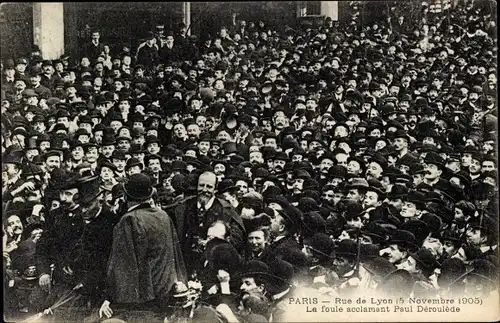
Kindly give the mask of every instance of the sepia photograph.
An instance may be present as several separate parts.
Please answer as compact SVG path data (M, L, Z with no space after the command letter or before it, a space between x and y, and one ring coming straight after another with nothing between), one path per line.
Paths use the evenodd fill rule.
M3 276L3 321L8 322L49 323L235 323L322 322L492 322L500 320L497 57L497 0L405 0L395 1L66 2L1 2L0 16Z

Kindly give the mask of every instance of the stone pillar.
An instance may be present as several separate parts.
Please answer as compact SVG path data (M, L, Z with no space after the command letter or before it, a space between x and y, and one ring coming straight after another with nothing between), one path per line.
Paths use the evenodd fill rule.
M321 15L326 17L330 17L333 21L338 21L339 19L338 1L321 1Z
M33 20L34 44L38 45L42 53L43 59L58 59L64 52L64 16L63 3L42 3L38 2L33 4Z
M307 6L305 2L306 1L297 1L297 11L296 16L299 17L303 17L307 15Z
M188 27L191 25L191 3L189 2L183 2L182 11L183 17L183 21L187 28L189 28L187 31L187 35L191 35L191 28Z

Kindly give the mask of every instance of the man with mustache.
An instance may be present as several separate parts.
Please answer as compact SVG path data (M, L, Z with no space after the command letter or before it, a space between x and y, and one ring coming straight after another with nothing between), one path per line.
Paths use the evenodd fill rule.
M244 246L244 234L245 230L241 219L230 203L223 199L216 196L217 177L212 171L205 171L199 175L197 182L197 194L187 199L184 203L176 205L171 209L166 211L171 215L176 226L182 249L184 252L184 258L189 274L196 272L201 268L197 265L200 256L196 250L199 246L200 241L206 240L207 236L207 231L211 224L216 221L223 221L229 228L229 235L228 240L237 250L242 251Z
M84 224L80 202L79 180L81 176L79 173L64 172L55 179L54 188L59 191L59 196L60 206L48 213L44 228L45 233L37 244L36 253L37 268L40 272L39 281L39 285L45 296L50 292L54 280L59 284L54 286L58 291L53 294L64 292L66 285L71 283L75 273L74 267L70 262L72 252L76 247L83 232ZM51 271L51 265L55 268ZM71 288L76 286L77 282Z
M321 159L319 167L319 173L317 177L318 183L322 186L326 185L329 181L330 175L329 177L329 173L330 169L335 165L334 159L335 160L334 156L331 153L327 152L321 156Z
M27 190L34 190L35 188L34 184L30 182L24 182L21 177L22 173L22 169L21 158L13 154L4 156L2 161L3 165L2 171L3 175L2 196L4 201L12 201L15 197L20 196Z
M428 152L424 160L425 166L424 183L431 186L435 186L439 181L444 181L441 178L443 171L444 167L444 163L442 158L438 154L434 152Z
M413 155L413 154L409 152L409 143L410 139L408 135L405 130L399 129L394 133L393 139L394 137L393 146L397 153L397 158L400 159L404 158L408 158L407 164L411 164L414 162L418 161L417 157Z
M273 162L273 171L272 171L275 175L279 175L283 173L286 163L290 161L290 160L288 156L285 152L276 152Z

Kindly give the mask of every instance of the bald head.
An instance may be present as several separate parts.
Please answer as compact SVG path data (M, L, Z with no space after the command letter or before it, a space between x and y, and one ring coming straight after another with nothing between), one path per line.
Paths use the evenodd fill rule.
M198 197L198 201L203 205L207 203L215 194L216 185L217 183L217 179L216 175L212 172L204 172L199 176L197 188Z

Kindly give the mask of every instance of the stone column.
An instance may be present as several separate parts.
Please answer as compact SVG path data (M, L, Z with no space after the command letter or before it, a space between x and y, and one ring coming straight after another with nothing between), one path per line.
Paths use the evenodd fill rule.
M339 19L339 10L338 1L321 1L321 15L326 17L330 17L333 21L338 21Z
M191 27L190 29L189 27L191 23L191 3L189 2L183 2L182 11L183 17L183 21L186 26L186 28L189 28L186 35L191 35Z
M64 16L63 3L42 3L38 2L33 4L33 20L34 44L38 45L42 53L43 59L58 59L64 52Z
M297 1L297 11L296 16L299 17L303 17L307 15L307 6L305 2L306 1Z

